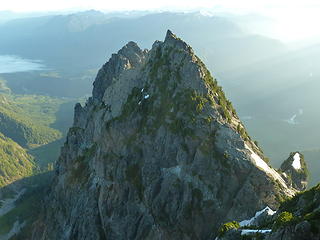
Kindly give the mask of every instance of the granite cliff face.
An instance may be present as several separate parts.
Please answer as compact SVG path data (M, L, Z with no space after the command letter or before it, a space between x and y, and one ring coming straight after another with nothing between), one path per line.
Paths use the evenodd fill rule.
M250 139L231 104L226 98L221 88L189 45L168 31L164 42L156 41L150 51L142 50L133 42L128 43L101 68L94 83L93 95L83 107L78 103L75 108L74 124L69 132L56 168L56 175L42 215L36 224L33 239L65 240L70 239L118 239L209 239L215 236L221 223L231 220L245 219L266 206L277 209L280 199L296 194L297 190L288 185L280 174L263 161L263 153Z

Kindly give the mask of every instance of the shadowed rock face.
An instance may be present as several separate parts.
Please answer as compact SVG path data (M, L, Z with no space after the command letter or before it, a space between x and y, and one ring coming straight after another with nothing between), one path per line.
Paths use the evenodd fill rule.
M133 42L128 43L101 68L94 83L93 97L89 99L84 107L79 104L75 106L74 126L70 129L57 166L56 175L41 218L36 225L33 239L84 239L89 240L112 239L208 239L215 236L217 230L221 223L230 220L247 218L267 205L276 209L280 198L294 194L296 190L288 187L280 175L262 161L263 154L246 133L231 104L199 58L194 53L190 46L168 31L164 42L156 41L150 51L143 51Z

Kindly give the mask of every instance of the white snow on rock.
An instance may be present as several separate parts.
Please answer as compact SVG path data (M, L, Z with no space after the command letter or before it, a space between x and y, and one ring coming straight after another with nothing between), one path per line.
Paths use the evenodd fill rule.
M270 233L272 230L271 229L259 230L245 229L241 231L241 235L248 235L258 233L267 234L265 233Z
M301 166L300 155L301 154L297 153L293 156L294 161L292 163L292 167L296 169L296 170L301 169Z
M256 154L253 150L246 145L245 144L246 149L247 149L251 152L251 156L253 160L254 160L256 165L260 168L266 171L267 172L269 172L271 170L267 163L263 160L262 160L260 156Z
M275 214L277 212L275 211L274 211L267 206L268 207L266 207L260 211L256 212L255 216L248 220L244 220L239 223L241 227L245 226L249 226L253 224L256 219L262 214L265 212L267 213L267 215L271 216Z
M261 157L256 154L250 147L245 144L245 148L249 150L251 154L251 158L254 160L254 164L259 168L265 172L279 182L283 187L288 189L289 191L289 187L286 184L284 180L277 171L276 171L268 165L265 161L261 159ZM290 191L289 194L294 195L295 193L294 191Z

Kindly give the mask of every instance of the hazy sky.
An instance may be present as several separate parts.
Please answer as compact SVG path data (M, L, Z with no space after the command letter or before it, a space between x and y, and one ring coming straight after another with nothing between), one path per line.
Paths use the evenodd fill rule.
M163 9L167 10L172 9L188 10L197 9L211 9L218 8L229 9L235 11L255 11L264 12L275 11L276 9L281 10L295 11L304 10L308 8L311 10L320 6L319 0L271 0L223 0L160 0L156 1L144 0L119 0L115 1L99 0L27 0L29 1L21 0L11 0L7 1L1 1L0 10L7 10L23 12L30 11L50 11L70 9L87 9L89 8L109 10L148 10ZM286 12L282 12L283 16Z
M318 23L320 22L320 0L240 0L161 0L156 1L144 0L118 0L114 1L110 0L37 0L3 0L0 6L0 10L9 10L19 12L42 11L77 10L94 9L108 11L135 10L156 10L187 11L198 10L215 13L220 12L228 12L240 14L249 13L260 14L274 19L275 23L272 30L274 34L285 40L296 39L318 35L319 31Z

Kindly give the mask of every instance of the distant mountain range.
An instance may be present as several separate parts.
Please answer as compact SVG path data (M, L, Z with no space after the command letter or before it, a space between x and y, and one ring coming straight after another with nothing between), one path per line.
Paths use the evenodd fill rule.
M42 59L48 67L62 74L61 79L47 79L43 81L63 83L71 82L70 87L76 90L71 95L83 94L85 90L89 94L92 81L95 73L91 74L89 78L80 78L89 70L93 69L97 70L102 62L125 43L131 40L135 40L144 48L150 47L154 39L159 39L169 27L190 42L212 70L221 72L232 69L276 55L286 50L284 45L277 41L266 37L251 35L242 31L236 24L225 18L204 16L199 13L161 13L129 18L110 17L110 15L95 11L89 11L67 15L58 15L14 20L0 26L1 41L0 54L13 54L33 59ZM32 91L32 81L28 81L28 86L20 82L13 87L18 91L22 91L22 86ZM50 94L58 94L51 91L52 83L48 83L48 87L42 86L43 90ZM60 95L70 95L61 89ZM8 85L12 84L10 79Z

